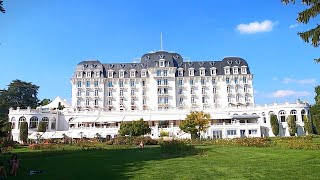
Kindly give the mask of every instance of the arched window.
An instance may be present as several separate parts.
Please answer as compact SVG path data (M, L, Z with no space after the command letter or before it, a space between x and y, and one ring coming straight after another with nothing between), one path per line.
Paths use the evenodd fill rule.
M19 119L18 130L20 127L21 123L26 121L26 118L23 116L22 115Z
M30 128L31 129L37 128L38 122L38 118L35 116L34 116L30 118L30 126L29 124Z
M306 111L304 109L302 110L301 111L301 120L304 121L304 117L303 119L304 115L306 115Z
M281 112L280 110L278 114L281 122L286 122L286 112L283 110L281 110Z
M51 129L56 129L56 118L54 116L51 120ZM71 118L70 117L70 119L71 119Z
M297 111L295 110L291 110L290 113L291 116L293 116L295 122L297 119L297 115L296 117Z
M49 119L48 117L44 117L43 116L42 121L46 123L46 129L48 129Z

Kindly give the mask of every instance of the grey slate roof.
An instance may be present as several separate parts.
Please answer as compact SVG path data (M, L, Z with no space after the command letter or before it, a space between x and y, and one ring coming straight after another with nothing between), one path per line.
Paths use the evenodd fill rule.
M98 61L83 61L78 64L77 69L81 67L86 66L92 67L96 64L96 68L99 68L103 72L103 77L107 77L108 70L113 70L114 74L113 75L114 79L119 77L119 70L123 69L125 72L124 77L129 79L130 70L135 69L136 77L141 77L141 70L149 68L158 66L159 59L163 59L167 62L169 62L169 66L172 67L183 68L184 76L189 76L188 69L190 68L194 68L194 76L199 76L200 72L199 68L205 68L206 76L211 76L210 68L215 67L217 71L217 75L224 75L224 67L228 66L231 68L234 66L238 66L239 69L242 65L247 67L247 74L250 74L248 63L244 59L237 57L226 57L221 61L199 61L183 62L183 59L181 55L177 53L173 53L164 51L158 51L156 52L149 53L142 55L140 63L115 63L103 64ZM230 74L234 73L230 69ZM176 76L178 76L178 72L176 72Z

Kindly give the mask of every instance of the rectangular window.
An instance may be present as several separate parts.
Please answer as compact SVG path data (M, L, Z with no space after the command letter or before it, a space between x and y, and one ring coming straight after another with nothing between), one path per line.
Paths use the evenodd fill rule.
M81 106L81 100L79 98L77 101L77 106Z
M230 135L237 135L236 131L237 132L238 131L234 130L227 130L227 134Z
M86 76L87 78L91 78L91 72L86 72Z
M201 91L204 96L205 92L205 88L200 89L203 91Z
M213 94L216 94L216 88L214 86L213 90Z
M233 68L233 74L238 74L238 68Z
M130 87L135 87L135 81L136 80L132 79L130 81Z
M77 96L81 96L81 91L80 90L77 92Z
M167 76L168 75L168 71L167 70L163 70L163 76Z
M195 70L191 69L189 71L189 76L194 76L194 71Z
M190 79L189 83L191 84L189 85L194 85L194 79Z
M205 98L206 97L202 96L202 103L205 103Z
M119 80L119 87L123 87L124 85L123 80Z
M146 99L144 97L143 101L143 105L146 105Z
M82 72L77 72L77 77L80 78L82 77Z
M195 98L193 97L191 97L191 103L194 104L195 102Z
M163 79L163 85L168 85L168 79Z
M86 106L87 106L91 105L89 103L89 99L86 99Z
M130 71L130 77L135 77L135 71Z
M113 78L113 73L114 72L110 71L108 73L108 78Z
M247 78L245 77L243 77L243 83L247 83Z
M86 87L90 87L90 81L86 81Z
M229 84L230 82L230 78L226 78L226 83Z
M161 70L157 70L157 76L161 76Z
M79 89L82 85L82 82L81 81L77 81L77 86Z
M164 94L168 94L168 88L163 88L163 90Z
M95 72L95 77L100 77L100 71L96 71L98 72Z
M96 106L98 106L98 99L95 99L94 104Z
M217 82L216 83L216 78L213 78L212 80L212 84L216 84Z
M227 93L230 94L231 92L231 90L229 86L227 86Z
M123 96L123 89L120 89L120 94L119 92L120 96Z
M205 76L205 71L206 70L202 69L200 71L200 76Z
M108 91L108 96L111 97L112 95L112 91Z
M146 80L142 80L142 86L146 86Z
M203 77L201 80L201 85L205 85L205 79Z
M225 74L230 74L230 69L229 68L225 68Z
M214 68L212 69L211 70L211 75L216 75L216 69Z
M179 104L181 105L183 102L183 98L181 96L179 99Z
M113 87L113 85L112 81L108 81L108 87Z
M98 90L95 90L95 93L94 93L96 97L98 96L99 92Z
M98 87L99 86L99 82L98 81L94 81L94 87Z
M122 78L124 77L124 71L120 71L119 73L119 77Z
M135 93L134 89L131 89L131 96L134 96L135 94Z
M145 96L146 94L146 92L143 88L142 93L142 95Z
M86 96L89 96L90 93L87 89L86 94Z
M169 103L169 101L168 97L164 97L164 103L167 104Z
M179 70L178 72L178 76L183 76L183 70Z
M141 74L141 77L146 77L146 71L143 70Z
M183 91L184 90L180 88L179 91L180 96L181 95Z
M238 84L238 78L235 78L234 81L235 84Z
M194 88L191 88L190 90L190 94L194 94Z
M178 80L178 85L181 86L183 85L183 80L181 79Z
M257 134L257 130L249 130L249 134Z
M158 86L161 85L161 79L157 79L157 84Z

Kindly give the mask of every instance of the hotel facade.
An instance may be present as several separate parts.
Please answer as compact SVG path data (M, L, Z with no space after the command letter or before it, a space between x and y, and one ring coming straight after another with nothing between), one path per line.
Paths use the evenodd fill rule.
M203 138L263 137L273 136L270 123L270 114L277 115L280 125L280 136L289 136L286 118L291 114L296 120L298 128L297 135L304 135L304 125L302 116L309 115L309 104L299 100L293 103L286 102L281 104L276 103L269 105L256 105L254 99L253 77L248 64L244 59L237 57L226 57L219 61L190 61L179 54L163 51L158 51L145 54L140 58L140 62L132 63L115 63L105 64L98 61L82 61L76 67L74 75L71 79L72 89L72 101L70 106L65 100L58 98L48 105L34 109L9 109L9 119L13 124L13 136L15 140L19 140L19 122L26 121L29 125L29 138L34 138L40 121L48 121L48 129L46 133L41 134L41 138L61 138L63 134L73 138L79 138L83 137L94 138L98 133L100 137L111 138L117 136L120 125L124 122L142 119L150 124L152 131L149 135L153 138L159 138L162 131L169 133L169 137L182 138L190 138L190 135L180 130L179 125L191 111L203 111L211 115L210 127L202 134ZM62 105L66 108L57 111L58 104Z

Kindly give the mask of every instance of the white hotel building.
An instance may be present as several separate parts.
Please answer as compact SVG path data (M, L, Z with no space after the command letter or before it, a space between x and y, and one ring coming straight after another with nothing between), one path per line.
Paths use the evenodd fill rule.
M49 105L35 109L10 109L9 119L13 124L13 136L15 140L19 140L19 122L28 121L30 138L34 138L40 121L47 121L49 125L46 133L42 134L42 138L61 138L63 134L75 138L85 137L92 138L98 133L102 137L111 138L117 135L121 122L132 121L142 118L147 121L152 129L150 136L157 139L162 131L169 132L169 136L177 138L190 138L190 135L180 130L179 125L191 111L203 111L211 114L211 120L209 128L202 136L206 138L221 138L273 136L270 123L270 113L277 114L280 124L280 136L289 136L287 124L285 120L288 115L295 116L298 127L298 135L304 134L302 116L309 115L309 104L300 101L288 103L258 106L254 102L253 76L250 71L248 64L244 59L237 57L226 57L220 61L185 61L180 54L163 51L158 51L145 54L141 58L139 63L124 63L104 64L98 61L82 61L77 65L74 75L71 79L72 87L72 102L70 106L65 100L58 98ZM55 110L59 102L66 107L62 110Z

